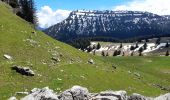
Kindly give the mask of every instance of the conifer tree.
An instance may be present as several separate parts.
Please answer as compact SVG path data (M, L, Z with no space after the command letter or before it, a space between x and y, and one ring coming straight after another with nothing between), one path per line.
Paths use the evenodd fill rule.
M169 51L167 49L165 56L169 56Z

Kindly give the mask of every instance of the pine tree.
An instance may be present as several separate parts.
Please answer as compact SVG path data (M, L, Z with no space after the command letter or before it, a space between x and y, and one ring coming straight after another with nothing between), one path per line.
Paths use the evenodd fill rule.
M138 44L139 43L136 43L135 48L135 49L139 47Z
M10 0L9 3L9 5L13 8L17 8L19 5L18 0Z
M97 50L101 48L101 47L100 43L98 43L96 48Z
M131 52L131 56L134 56L134 52Z
M132 46L130 48L131 52L133 50L135 50L135 48L136 47Z
M168 48L169 47L169 43L167 42L165 46L165 48Z
M165 55L165 56L169 56L169 52L168 49Z
M145 42L143 46L143 49L146 50L147 48L147 43Z
M113 56L117 56L118 55L118 51L116 49L113 54Z
M109 53L107 51L106 56L109 56Z
M103 50L101 53L102 56L105 56L105 52Z
M159 37L156 41L156 44L159 45L160 43L160 39Z
M119 47L120 48L122 48L123 47L122 42Z
M22 12L17 13L17 15L29 22L35 25L37 24L36 9L35 8L34 1L32 0L20 0L20 3Z
M143 56L142 52L139 52L139 56Z

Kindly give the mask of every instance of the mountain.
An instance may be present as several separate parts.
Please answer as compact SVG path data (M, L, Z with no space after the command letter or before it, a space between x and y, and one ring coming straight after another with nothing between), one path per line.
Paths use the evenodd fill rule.
M79 37L92 37L94 38L99 37L103 37L121 39L125 39L137 37L146 36L150 36L164 34L169 34L170 30L169 26L170 24L170 17L168 16L162 16L147 12L133 11L108 11L110 10L102 11L94 10L92 11L82 10L79 10L71 12L68 18L62 22L55 25L45 30L46 33L54 38L62 41L66 41L70 39L74 39Z
M90 92L96 93L105 90L126 90L129 94L134 93L139 93L143 95L150 96L157 96L161 94L167 93L168 88L170 83L169 71L170 59L169 57L100 57L91 55L78 50L66 44L53 39L44 33L36 30L32 25L19 17L12 13L11 7L5 4L0 1L0 100L8 100L8 98L15 95L18 99L24 97L27 92L34 88L40 88L48 86L56 92L59 93L75 85L79 85L88 88ZM12 69L13 66L29 67L34 73L34 76L29 76L23 75ZM91 62L93 61L93 63L88 63Z

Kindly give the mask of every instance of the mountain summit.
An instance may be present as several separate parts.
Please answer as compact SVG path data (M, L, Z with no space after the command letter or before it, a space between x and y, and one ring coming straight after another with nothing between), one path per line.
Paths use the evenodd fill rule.
M104 37L121 39L125 39L143 36L150 36L154 35L167 34L170 30L168 26L170 25L170 17L168 16L162 16L147 12L135 11L111 11L107 10L103 11L93 10L92 11L88 10L79 10L71 12L68 18L62 22L50 27L44 31L47 33L47 34L57 39L62 41L66 41L70 39L74 39L78 37Z

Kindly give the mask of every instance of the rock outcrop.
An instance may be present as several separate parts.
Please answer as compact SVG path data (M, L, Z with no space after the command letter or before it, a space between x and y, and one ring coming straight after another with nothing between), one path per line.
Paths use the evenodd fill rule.
M19 73L23 75L30 76L34 76L35 74L29 67L25 67L17 66L16 65L12 67L12 70L14 70Z
M130 96L128 96L126 91L120 90L122 91L105 91L98 93L89 93L88 89L84 87L78 86L73 86L73 87L59 94L57 94L52 90L47 87L41 89L35 88L32 90L31 90L29 94L20 100L170 100L170 93L165 94L155 98L147 97L144 96L136 93L134 93ZM17 100L17 98L13 97L12 97L8 100Z

